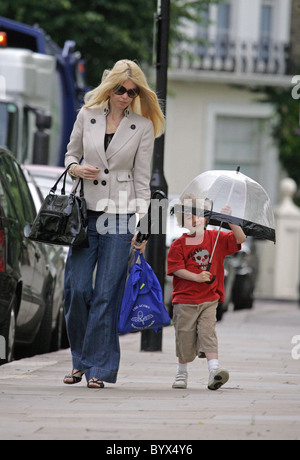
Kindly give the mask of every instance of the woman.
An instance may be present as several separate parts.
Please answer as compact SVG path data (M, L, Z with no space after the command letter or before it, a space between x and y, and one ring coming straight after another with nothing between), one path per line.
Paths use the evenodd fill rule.
M88 228L89 248L71 248L67 260L65 280L65 310L67 327L73 362L73 371L63 379L65 384L72 384L80 382L84 373L89 388L104 388L104 381L112 383L116 382L120 358L119 340L117 327L119 312L126 280L130 246L138 247L128 228L128 223L135 213L146 213L150 199L150 186L151 162L155 137L161 136L165 127L165 121L155 93L149 88L145 75L137 64L128 60L121 60L116 63L111 71L105 71L101 84L86 95L85 104L79 113L72 132L66 155L65 163L73 177L84 178L84 193L88 210ZM138 248L144 250L145 245Z

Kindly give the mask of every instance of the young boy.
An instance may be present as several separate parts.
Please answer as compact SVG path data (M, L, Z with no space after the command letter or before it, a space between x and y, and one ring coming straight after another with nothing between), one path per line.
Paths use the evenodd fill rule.
M188 374L187 369L187 363L192 362L196 356L200 358L207 358L209 371L208 389L217 390L229 380L229 372L220 367L218 360L218 343L215 330L216 320L216 310L219 302L224 301L224 257L239 251L242 243L246 240L245 234L240 227L230 224L231 233L221 232L213 256L211 270L207 272L207 266L213 251L218 232L214 230L206 230L207 219L202 216L192 214L199 204L199 200L193 200L192 207L188 208L184 207L182 212L175 212L179 225L190 230L173 242L169 250L167 261L167 274L173 277L173 320L175 328L176 344L176 354L178 358L178 368L175 380L172 387L183 389L187 387ZM228 205L220 211L224 214L231 214L231 209ZM215 280L210 284L206 283L212 280L215 274Z

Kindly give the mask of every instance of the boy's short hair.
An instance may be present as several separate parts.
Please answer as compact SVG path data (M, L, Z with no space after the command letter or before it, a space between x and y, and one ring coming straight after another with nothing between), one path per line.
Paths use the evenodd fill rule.
M174 205L174 212L177 222L180 227L184 227L184 221L185 215L189 215L193 214L193 215L205 217L206 221L206 225L208 219L205 211L209 211L209 206L206 200L197 198L191 194L185 194L181 199L179 203Z

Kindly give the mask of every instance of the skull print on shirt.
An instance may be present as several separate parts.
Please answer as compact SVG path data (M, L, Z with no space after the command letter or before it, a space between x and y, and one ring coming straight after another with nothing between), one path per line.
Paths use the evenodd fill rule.
M193 256L193 260L200 266L197 268L200 268L205 271L209 262L210 256L209 252L207 250L203 250L200 248L199 248L194 252Z

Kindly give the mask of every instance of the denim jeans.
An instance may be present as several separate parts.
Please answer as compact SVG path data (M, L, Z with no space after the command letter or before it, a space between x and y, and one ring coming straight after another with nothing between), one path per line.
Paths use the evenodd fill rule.
M104 381L112 383L116 383L120 359L120 351L118 329L118 318L127 276L128 260L131 245L132 235L127 229L127 223L131 215L113 216L106 231L100 230L97 225L97 216L90 216L88 227L89 248L70 248L65 271L65 315L73 362L73 368L84 371L87 381L94 377Z

